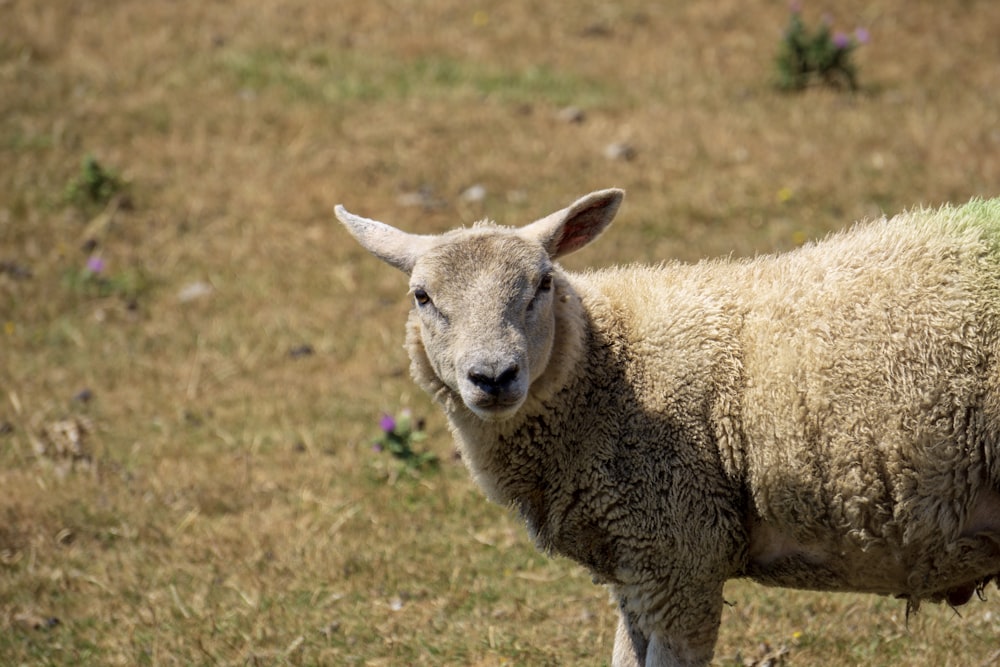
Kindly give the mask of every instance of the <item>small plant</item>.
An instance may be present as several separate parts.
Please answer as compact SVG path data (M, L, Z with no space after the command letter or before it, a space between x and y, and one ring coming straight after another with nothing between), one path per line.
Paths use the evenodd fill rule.
M829 20L824 19L815 31L811 31L804 23L799 5L792 2L789 24L783 34L776 62L778 71L778 85L782 90L792 91L804 89L815 79L828 86L857 90L857 69L850 57L857 46L868 42L868 31L858 27L853 36L840 32L832 32Z
M379 427L382 433L374 442L373 449L377 452L387 451L410 468L421 468L427 466L437 466L439 457L429 452L420 452L414 449L413 445L426 439L426 434L423 430L424 424L422 419L414 420L409 409L404 409L395 417L387 414L382 416L379 423Z
M125 184L116 172L103 166L91 155L87 155L82 164L80 174L68 184L66 192L66 199L70 202L80 206L105 206L117 195L124 190Z
M137 300L150 289L151 285L148 275L140 269L128 269L111 273L105 260L98 255L91 255L82 268L72 269L66 273L65 280L69 287L84 294L103 298L113 296L120 298L132 307L136 304Z

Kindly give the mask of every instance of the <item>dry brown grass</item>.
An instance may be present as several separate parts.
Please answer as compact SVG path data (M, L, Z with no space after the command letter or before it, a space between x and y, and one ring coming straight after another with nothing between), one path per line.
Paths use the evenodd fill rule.
M863 90L854 96L815 88L798 97L779 94L770 85L773 57L787 13L783 2L421 2L104 2L0 1L0 504L0 656L4 664L604 664L609 657L614 610L579 567L537 555L507 511L486 504L454 460L442 419L408 380L402 338L404 279L364 256L331 219L334 203L417 230L434 231L486 215L517 224L594 189L618 184L630 192L625 208L608 238L566 262L576 266L783 250L858 218L915 206L996 194L1000 183L1000 5L991 0L830 2L838 26L868 25L874 42L857 52ZM902 602L880 598L771 590L736 581L729 588L717 663L731 666L787 647L786 664L996 665L1000 594L960 611L928 606L907 623ZM445 460L439 472L397 477L392 463L369 449L379 414L404 406L428 417L429 446ZM68 203L65 193L87 153L120 172L128 191L105 207ZM102 288L80 276L89 254L100 254L110 283ZM634 160L607 160L602 150L615 140L634 146ZM569 103L584 107L585 122L566 123L555 114ZM211 294L185 302L178 294L194 282L211 286ZM435 206L406 206L399 197L424 189ZM465 202L457 195L475 183L488 189L483 202ZM806 3L812 21L825 8ZM313 355L288 354L307 343Z

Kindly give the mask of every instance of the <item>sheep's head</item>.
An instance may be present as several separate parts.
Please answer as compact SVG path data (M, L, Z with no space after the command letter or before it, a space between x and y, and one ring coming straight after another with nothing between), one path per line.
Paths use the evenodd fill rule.
M483 420L502 420L516 413L527 397L532 383L544 373L553 348L556 324L554 301L558 287L558 272L552 260L578 249L595 239L613 219L625 192L612 188L587 195L568 207L520 228L506 228L487 223L432 236L409 234L385 224L355 216L338 205L335 215L370 253L408 274L422 343L429 362L439 380L456 393L469 410Z

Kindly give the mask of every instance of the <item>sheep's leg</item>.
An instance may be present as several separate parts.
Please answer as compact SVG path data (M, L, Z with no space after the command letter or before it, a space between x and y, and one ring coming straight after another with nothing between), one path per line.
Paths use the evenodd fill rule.
M644 634L633 616L625 611L625 602L620 603L618 623L613 652L612 667L697 667L710 664L721 617L722 598L720 589L717 602L700 609L692 609L668 627L655 630L648 636Z
M668 645L659 635L654 633L649 643L644 667L689 667L697 665L707 665L709 658L703 661L699 660L693 662L681 659L676 650Z
M620 609L613 651L612 667L644 667L646 660L648 641L633 623L628 622L624 611Z
M710 657L706 657L702 660L696 658L692 661L682 658L675 649L656 633L648 640L637 631L630 628L624 619L620 618L616 633L612 661L612 667L685 667L708 664Z

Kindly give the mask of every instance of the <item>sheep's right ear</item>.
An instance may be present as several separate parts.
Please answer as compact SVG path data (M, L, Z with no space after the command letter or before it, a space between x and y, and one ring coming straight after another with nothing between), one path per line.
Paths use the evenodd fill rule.
M578 250L597 238L612 221L624 197L624 190L612 188L591 193L579 199L568 207L536 221L522 228L519 233L541 243L553 259Z
M407 233L381 222L364 218L350 213L339 204L335 209L336 216L358 242L373 255L406 273L410 274L418 258L435 243L434 237Z

